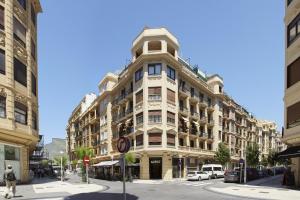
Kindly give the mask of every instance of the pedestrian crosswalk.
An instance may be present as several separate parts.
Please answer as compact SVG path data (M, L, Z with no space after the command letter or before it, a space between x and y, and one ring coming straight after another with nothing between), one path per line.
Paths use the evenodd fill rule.
M178 182L174 182L171 184L182 185L195 187L199 187L209 185L213 183L211 182L207 182L191 181L184 181L180 182L180 181Z

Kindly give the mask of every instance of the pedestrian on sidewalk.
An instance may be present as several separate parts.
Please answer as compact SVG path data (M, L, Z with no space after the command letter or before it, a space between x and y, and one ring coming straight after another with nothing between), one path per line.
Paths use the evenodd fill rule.
M16 191L16 179L15 174L13 170L11 165L8 165L6 170L5 171L3 178L6 184L6 189L5 196L3 197L10 199L12 196L15 197ZM12 195L11 195L10 191L12 187Z

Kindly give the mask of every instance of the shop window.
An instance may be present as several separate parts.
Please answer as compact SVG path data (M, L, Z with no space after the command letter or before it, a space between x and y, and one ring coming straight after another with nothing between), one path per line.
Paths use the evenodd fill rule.
M20 159L20 152L19 148L14 147L6 145L4 146L5 156L5 160L10 160L19 161Z

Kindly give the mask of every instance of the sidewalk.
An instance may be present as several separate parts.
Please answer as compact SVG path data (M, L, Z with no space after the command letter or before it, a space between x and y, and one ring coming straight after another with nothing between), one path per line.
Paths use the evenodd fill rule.
M31 184L21 185L17 185L17 189L16 198L20 200L27 199L31 199L54 198L59 198L66 197L71 195L75 195L85 193L93 193L102 191L106 188L105 187L100 185L94 184L78 183L74 183L74 181L68 181L62 182L55 179L44 178L40 179L35 179ZM0 187L0 200L2 195L3 197L6 190L6 187Z
M209 187L207 188L208 190L220 193L237 196L249 198L269 199L278 200L289 200L300 199L300 191L296 190L289 189L284 186L281 185L282 174L277 176L269 177L262 179L252 181L244 185L234 184L225 184L229 186L222 187Z

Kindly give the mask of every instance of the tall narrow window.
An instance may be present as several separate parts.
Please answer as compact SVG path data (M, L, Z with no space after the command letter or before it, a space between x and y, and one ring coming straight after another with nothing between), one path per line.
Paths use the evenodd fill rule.
M5 25L4 27L5 24L4 23L5 20L4 19L4 9L1 5L0 8L0 29L3 30L4 30Z
M148 112L149 122L152 123L161 123L161 110L149 110Z
M143 101L143 90L140 90L140 91L136 93L136 104L137 104Z
M15 17L14 19L14 28L13 26L14 33L14 37L18 42L25 47L26 45L26 29Z
M170 89L167 89L167 101L171 103L174 103L175 105L175 92Z
M167 145L171 146L175 146L175 135L173 134L168 133L167 136Z
M143 112L142 112L136 115L136 124L142 124L143 122Z
M31 18L32 22L34 25L35 27L36 25L36 13L33 5L31 3Z
M34 74L32 72L31 75L31 88L32 92L36 97L36 78Z
M139 134L141 135L137 135L136 138L136 146L142 146L143 144L143 134Z
M32 128L35 130L37 130L37 116L35 112L33 110L32 113Z
M22 7L26 10L26 0L17 0L21 6Z
M175 114L171 112L168 111L167 114L167 123L174 124L175 124Z
M292 128L300 125L300 102L298 102L288 107L287 108L287 128Z
M156 101L160 101L161 99L161 87L149 87L148 90L148 99L151 100Z
M135 72L135 82L137 82L143 78L143 68L141 68Z
M21 103L17 102L15 102L15 121L22 124L26 125L27 123L27 106Z
M175 70L169 66L167 66L167 75L170 79L175 80L176 76L175 74Z
M16 81L25 86L26 88L27 86L27 69L26 65L25 65L20 61L18 59L14 58L14 77L15 81Z
M6 70L5 65L5 51L1 49L0 50L0 73L5 74L5 68Z
M291 87L291 86L300 81L300 57L291 64L287 67L287 88Z
M148 75L160 75L161 73L161 64L159 63L155 64L149 64L148 67Z
M36 46L32 39L31 40L31 54L34 59L36 59Z
M6 116L6 97L0 96L0 116L1 118L5 118Z

